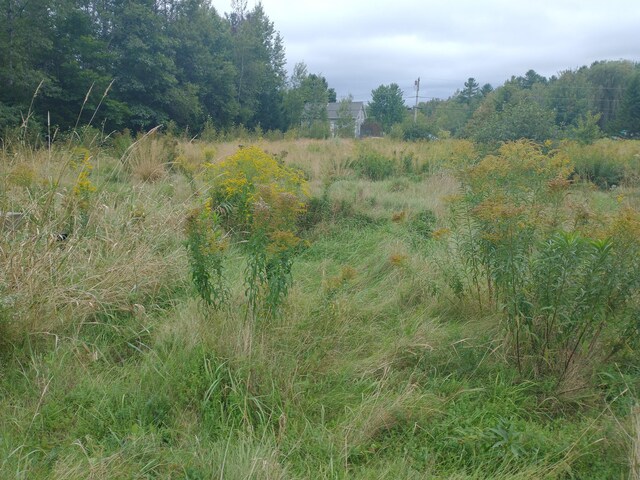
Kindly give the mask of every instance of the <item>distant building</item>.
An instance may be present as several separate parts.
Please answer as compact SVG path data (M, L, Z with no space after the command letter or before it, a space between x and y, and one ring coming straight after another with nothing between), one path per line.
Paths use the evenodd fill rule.
M366 118L365 102L350 102L348 111L350 116L354 119L354 137L358 139L361 135L361 127ZM327 115L330 128L331 136L336 136L338 127L341 102L332 102L327 105Z

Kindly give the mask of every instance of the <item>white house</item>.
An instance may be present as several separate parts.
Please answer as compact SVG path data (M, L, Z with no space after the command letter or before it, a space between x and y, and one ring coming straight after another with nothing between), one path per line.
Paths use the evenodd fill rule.
M354 130L354 137L359 138L361 135L361 127L366 118L365 103L363 102L349 102L349 113L355 121ZM341 102L332 102L327 105L327 114L330 127L331 136L335 136L337 132L337 126L339 118L339 113Z

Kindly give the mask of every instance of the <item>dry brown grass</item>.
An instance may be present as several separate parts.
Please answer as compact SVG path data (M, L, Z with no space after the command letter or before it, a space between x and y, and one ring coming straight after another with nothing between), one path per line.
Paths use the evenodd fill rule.
M177 142L171 138L160 136L155 132L152 131L136 140L122 159L125 168L132 173L133 177L143 182L154 182L166 177L169 166L174 159Z
M389 218L389 211L403 212L406 218L428 209L435 213L436 217L442 218L446 216L449 206L448 202L451 197L459 192L459 183L452 174L442 171L416 182L403 181L394 179L378 182L362 179L341 180L334 183L329 190L330 197L334 202L350 204L356 212L365 214L375 218Z
M386 139L370 139L358 140L337 138L328 140L298 139L269 141L265 140L225 142L212 144L184 142L177 148L186 152L209 149L216 153L209 155L208 161L219 161L234 153L242 146L254 145L281 159L288 165L302 169L307 175L312 185L318 186L321 181L340 179L353 174L352 164L357 155L358 149L362 147L375 151L386 157L394 160L399 164L406 157L412 158L412 169L416 172L438 173L443 169L457 168L475 160L478 154L473 143L465 140L448 139L431 142L404 143Z
M135 303L144 303L167 294L184 276L184 254L179 244L165 252L157 252L149 240L154 234L167 235L155 229L141 227L127 233L125 238L121 235L107 236L75 237L73 233L64 241L59 241L54 237L37 238L33 235L19 242L2 242L0 253L2 266L0 273L4 287L3 295L11 310L12 317L20 319L20 323L11 323L9 328L15 334L26 331L31 333L58 331L72 321L78 325L102 312L130 311ZM106 229L99 233L109 234Z
M629 480L636 480L640 479L640 404L636 404L632 409L631 420L632 427L631 434L631 445L629 459Z
M217 150L214 145L208 145L206 146L199 142L189 141L191 142L180 142L177 146L177 151L178 155L182 155L187 159L190 164L198 165L211 158L215 157Z
M37 189L29 190L29 185L11 184L5 192L5 203L25 214L21 227L0 232L0 297L2 312L10 319L2 326L8 338L25 334L57 332L93 319L100 313L128 312L137 304L153 303L170 295L171 290L186 280L185 254L181 242L182 219L191 199L186 188L181 188L178 198L158 198L157 190L164 186L140 186L132 191L129 186L122 186L122 191L108 191L99 183L86 206L79 207L72 191L78 175L71 165L73 154L47 157L48 171L43 165L35 170ZM118 159L95 159L91 178L92 183L102 167L118 165ZM13 160L6 168L13 170L21 163L31 166L33 159L27 157ZM185 183L176 177L177 184Z

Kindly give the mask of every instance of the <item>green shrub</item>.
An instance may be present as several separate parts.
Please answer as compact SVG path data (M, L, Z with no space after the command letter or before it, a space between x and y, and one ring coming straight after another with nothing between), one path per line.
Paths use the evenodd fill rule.
M127 152L133 143L133 139L130 130L126 129L121 132L116 133L112 135L109 142L111 150L116 158L122 158Z
M354 169L362 176L375 181L383 180L391 176L395 171L395 162L376 151L364 148L361 148L358 154L357 158L353 164Z
M328 197L328 189L325 188L322 196L318 197L315 196L310 198L305 213L299 217L298 225L303 230L309 230L316 225L329 218L331 214L331 203Z
M540 147L530 142L521 141L503 145L497 156L488 156L464 173L461 179L465 185L465 194L457 203L458 248L470 272L471 284L481 304L483 281L492 303L504 314L508 340L520 371L556 376L560 382L579 365L589 365L595 360L602 337L621 338L633 329L633 293L640 284L640 217L630 209L623 209L602 229L589 231L589 237L579 230L565 231L568 225L577 223L565 217L562 202L570 185L566 178L571 166L562 152L543 153Z
M602 137L602 132L598 124L601 117L601 113L593 114L588 111L586 115L578 119L577 123L573 128L569 129L569 136L582 144L591 144L598 139Z
M625 142L603 139L589 145L572 142L566 142L561 146L561 150L566 153L573 164L575 173L579 178L589 181L602 189L606 189L616 185L626 184L630 185L635 184L640 176L640 145L634 142Z
M361 126L361 137L382 137L383 135L382 129L382 125L378 122L368 117Z
M388 132L388 137L392 139L392 140L399 141L403 140L404 132L403 126L399 123L394 123L390 128Z
M434 130L430 125L423 123L411 123L407 124L403 124L403 136L402 138L406 141L431 140L435 139Z
M624 165L613 158L594 148L583 148L581 154L575 158L575 172L581 179L586 180L596 185L602 189L607 189L614 185L619 185L624 180L625 174Z
M416 169L416 161L414 157L413 153L409 152L402 156L402 172L409 175L414 173Z
M436 216L432 210L427 209L420 212L411 218L409 222L409 226L412 232L414 232L419 238L426 239L430 238L434 230L436 222Z
M227 246L226 236L221 227L220 216L219 212L212 211L210 201L202 209L198 209L191 213L187 220L186 231L187 240L186 244L192 280L198 294L205 304L217 309L225 303L228 297L228 290L223 278L223 268Z

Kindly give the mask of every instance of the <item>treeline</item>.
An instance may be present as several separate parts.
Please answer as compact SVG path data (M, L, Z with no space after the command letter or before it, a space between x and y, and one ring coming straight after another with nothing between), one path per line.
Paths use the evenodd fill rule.
M235 127L256 131L285 131L296 127L301 135L323 138L329 135L325 104L336 100L336 94L322 75L309 73L304 63L297 64L287 78L283 40L259 3L249 10L246 0L232 0L230 13L220 15L207 0L0 0L0 138L21 128L35 135L66 130L89 124L107 131L145 131L160 125L196 135L203 131L234 131ZM388 134L409 140L448 135L482 142L515 140L524 137L539 140L564 137L591 138L604 134L634 137L640 134L640 64L622 60L600 62L546 78L531 70L523 76L513 77L495 90L489 83L481 87L473 77L464 82L464 87L447 100L433 100L419 104L417 115L407 110L400 89L394 84L373 90L368 120L361 130L369 135ZM343 129L349 137L351 128Z
M140 131L171 122L177 128L197 133L207 125L221 131L240 124L249 129L284 130L299 123L305 103L312 96L324 102L332 96L326 80L319 75L309 75L304 64L298 65L291 80L286 77L283 40L259 3L249 10L246 0L232 1L232 12L221 16L207 0L0 0L0 135L29 121L32 129L58 128L62 131L90 123L110 131L128 129Z
M631 138L640 134L640 64L629 61L597 61L590 66L562 72L547 79L530 69L524 76L513 77L495 90L489 83L482 86L472 77L464 83L464 87L447 100L433 100L419 104L418 133L437 135L448 134L462 138L469 138L480 142L513 140L527 138L539 141L554 138L565 137L587 140L605 134ZM412 127L413 116L410 121L406 120L395 130L416 134L416 127Z

